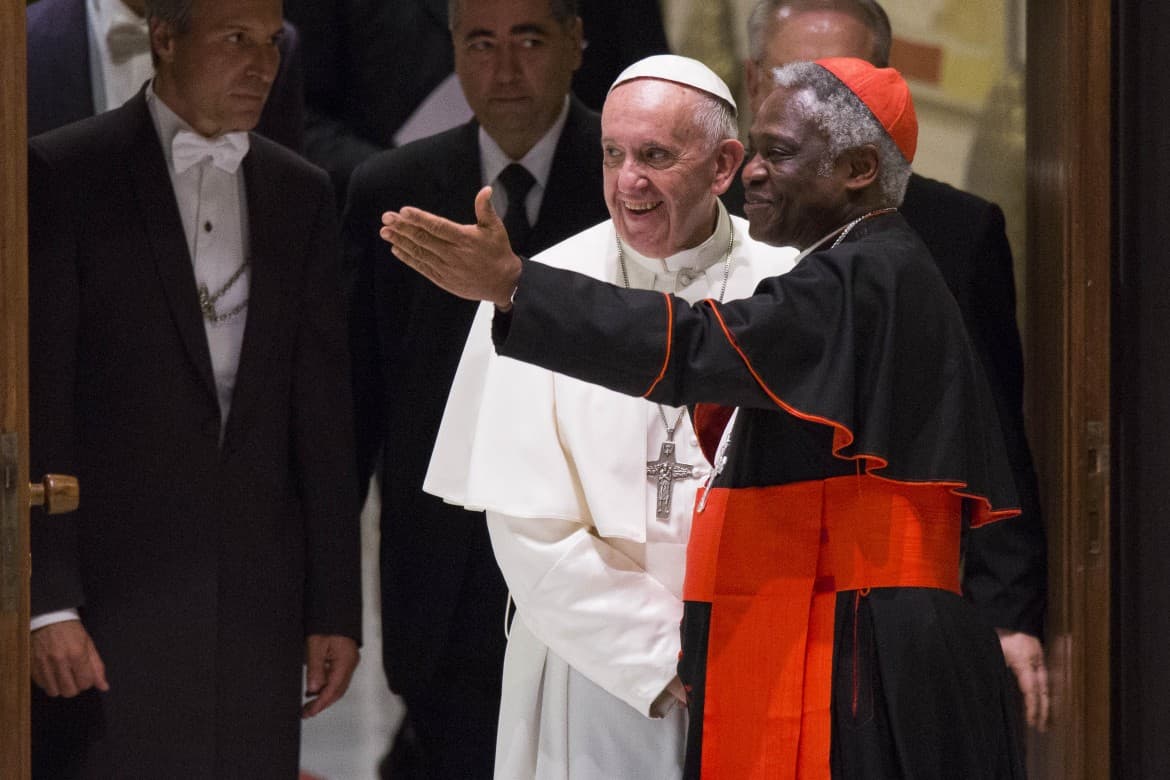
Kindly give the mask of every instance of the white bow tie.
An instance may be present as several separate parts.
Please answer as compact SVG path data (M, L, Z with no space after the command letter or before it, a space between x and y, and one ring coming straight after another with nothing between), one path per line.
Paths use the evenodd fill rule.
M136 56L150 52L150 41L146 20L128 21L118 21L111 25L106 35L106 39L111 58L114 64L122 64Z
M251 147L247 132L229 132L211 139L188 130L180 130L175 136L172 143L172 152L173 166L176 174L181 174L206 158L210 158L215 166L226 172L234 174L238 169L243 158Z

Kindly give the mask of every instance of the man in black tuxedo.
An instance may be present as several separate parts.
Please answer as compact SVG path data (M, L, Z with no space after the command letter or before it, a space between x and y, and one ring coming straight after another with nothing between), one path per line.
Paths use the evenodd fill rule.
M344 223L347 259L356 269L351 319L360 475L368 477L381 458L381 572L384 662L390 687L404 698L425 766L422 777L491 777L505 642L506 587L494 559L484 518L422 493L422 485L448 393L477 306L445 293L395 260L377 234L382 212L413 205L465 222L473 219L472 204L479 188L492 184L497 207L507 217L516 250L531 255L604 219L599 117L569 93L570 79L581 58L581 23L573 0L466 0L455 4L452 29L456 72L477 118L464 126L374 156L354 172Z
M305 67L308 122L306 129L306 156L330 173L339 192L344 195L350 175L357 165L375 152L396 146L396 135L424 101L454 72L454 57L448 27L448 0L332 0L286 0L286 15L300 29ZM573 77L573 92L589 107L598 111L614 78L627 65L648 55L668 51L658 0L590 0L579 5L586 44L581 66ZM463 119L435 128L434 132L447 129Z
M32 645L34 765L37 777L295 777L298 766L299 718L315 715L343 695L358 657L360 630L360 557L349 379L333 195L325 175L280 145L246 131L256 125L279 63L280 0L147 0L156 78L124 106L39 136L29 144L31 460L38 471L78 474L83 492L79 513L32 523Z
M1047 675L1042 646L1047 586L1045 530L1040 512L1037 478L1025 433L1022 408L1023 362L1015 309L1015 289L1011 251L1005 233L1004 215L998 206L938 181L912 174L900 212L924 240L959 306L969 335L989 381L1009 455L1022 511L1020 517L971 531L964 559L964 592L988 624L997 630L1005 657L1023 692L1028 723L1043 729L1047 721ZM888 18L880 5L872 0L760 0L748 20L750 55L744 66L753 114L772 90L771 70L788 62L838 56L861 57L882 68L888 64L892 36ZM725 195L725 204L732 213L743 213L743 185L739 183Z
M144 15L145 0L38 0L26 8L28 92L28 133L30 137L119 106L137 91L150 69L150 55ZM298 152L302 151L304 127L304 88L296 28L286 22L279 42L280 68L256 131ZM94 73L93 64L99 64L99 72Z

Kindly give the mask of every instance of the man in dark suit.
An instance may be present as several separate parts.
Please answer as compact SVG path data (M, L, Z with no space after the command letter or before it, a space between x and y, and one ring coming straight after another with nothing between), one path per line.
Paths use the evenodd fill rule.
M344 195L349 177L358 164L377 151L397 146L396 136L419 107L453 73L454 59L448 27L448 0L336 0L327 3L316 0L286 0L286 15L300 29L305 66L307 111L306 148L308 158L330 172L339 193ZM648 55L668 51L658 0L591 0L580 5L586 44L581 66L573 77L573 91L589 108L599 110L611 82L625 66ZM445 130L464 120L459 119L433 129Z
M506 213L516 251L532 254L607 218L603 197L599 117L569 94L570 79L581 58L581 23L572 0L467 0L456 4L452 30L457 75L477 117L471 123L378 155L363 163L353 176L344 225L348 259L357 269L351 318L360 474L368 477L381 457L382 522L381 560L384 660L389 685L405 700L425 766L422 777L491 777L505 640L506 587L494 560L483 514L472 514L421 492L423 480L448 393L476 307L447 294L394 260L378 233L381 213L411 204L462 221L471 221L474 196L485 185L492 184L500 213Z
M116 107L138 91L143 79L135 78L144 73L149 78L150 53L144 16L144 0L38 0L26 8L28 91L28 133L30 137ZM298 50L297 30L286 22L279 43L281 66L256 131L298 152L303 149L304 115L303 76ZM99 64L99 73L92 66Z
M147 0L156 77L124 106L37 137L30 144L30 358L32 463L40 470L77 474L84 491L78 514L33 522L32 644L34 764L37 777L294 777L298 768L299 718L315 715L343 695L356 662L360 628L359 545L347 350L337 256L338 235L332 193L325 175L281 146L245 131L255 126L277 70L280 0Z
M1015 309L1016 301L1011 251L1006 237L1003 213L998 206L941 182L913 174L900 211L925 242L958 303L971 341L986 373L995 400L1022 510L1020 517L974 530L969 536L964 562L963 590L988 625L997 629L1005 658L1019 682L1029 723L1043 729L1048 718L1047 675L1042 646L1047 586L1045 530L1040 512L1037 479L1022 420L1023 362ZM771 69L789 62L835 56L856 56L884 68L888 63L892 35L885 11L874 0L761 0L748 18L750 57L744 64L753 114L772 90ZM743 213L743 188L741 182L724 198L730 212Z

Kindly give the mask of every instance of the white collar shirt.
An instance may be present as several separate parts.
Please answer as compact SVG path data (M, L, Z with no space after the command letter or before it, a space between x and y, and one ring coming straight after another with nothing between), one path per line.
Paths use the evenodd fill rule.
M214 303L215 312L221 316L234 311L238 313L217 323L204 318L221 415L221 433L228 417L236 378L246 322L251 270L246 268L232 284L232 278L249 256L250 242L243 165L233 174L214 166L209 157L177 175L173 164L172 143L179 130L192 130L154 91L152 84L147 90L147 103L160 140L179 210L197 285L211 296L223 292Z
M552 164L560 137L566 123L571 99L566 95L560 114L546 133L520 160L512 160L491 137L483 127L479 128L478 136L481 164L481 183L493 186L492 205L501 217L506 213L508 203L506 191L498 182L499 175L509 164L516 162L524 166L536 181L526 197L526 211L530 225L535 226L550 176Z

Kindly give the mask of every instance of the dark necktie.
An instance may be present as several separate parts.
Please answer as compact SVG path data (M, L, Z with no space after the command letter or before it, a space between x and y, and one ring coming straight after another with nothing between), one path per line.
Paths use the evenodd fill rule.
M514 252L525 255L531 230L527 215L526 198L532 187L536 182L531 173L519 163L511 163L501 172L498 178L506 191L508 203L503 222L509 237Z

